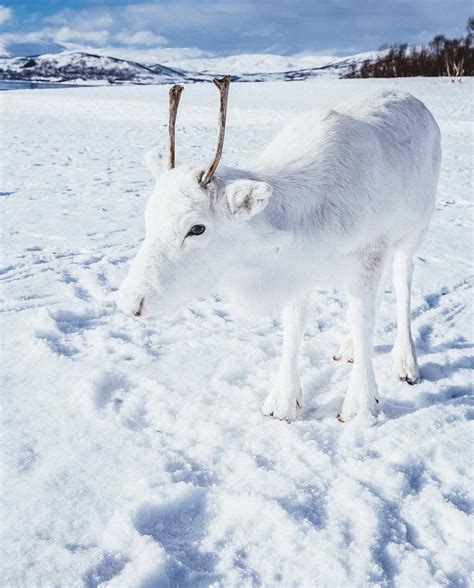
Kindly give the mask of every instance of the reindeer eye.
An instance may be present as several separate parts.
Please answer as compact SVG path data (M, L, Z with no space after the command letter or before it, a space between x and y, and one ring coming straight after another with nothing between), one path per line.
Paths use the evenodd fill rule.
M195 224L197 225L192 226L187 235L185 236L195 236L203 234L205 230L205 226L200 224Z

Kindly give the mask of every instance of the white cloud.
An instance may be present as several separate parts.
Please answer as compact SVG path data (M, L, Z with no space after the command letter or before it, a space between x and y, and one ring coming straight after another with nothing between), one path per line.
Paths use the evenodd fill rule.
M61 43L91 44L97 47L103 47L109 44L114 45L119 44L137 48L142 47L159 47L167 44L167 40L164 36L156 34L148 30L144 30L133 32L128 32L122 31L116 34L112 33L106 29L90 29L86 30L73 28L69 26L64 26L58 29L50 27L38 31L35 36L40 38L52 40Z
M81 31L72 29L69 27L62 27L58 29L51 27L27 33L5 33L1 35L4 41L21 43L23 42L53 41L59 43L74 42L81 43L89 43L103 45L109 40L110 35L107 30L99 30Z
M104 29L100 30L78 30L72 29L68 26L64 26L57 30L53 29L45 30L56 41L60 43L70 41L95 43L102 46L108 40L110 35L108 31Z
M167 38L161 35L157 35L151 31L147 30L142 30L131 33L123 31L114 36L117 40L126 45L136 46L134 45L143 46L152 46L163 45L167 43Z
M28 42L34 42L44 40L45 38L39 30L34 32L26 33L2 33L0 36L1 40L8 43L13 42L13 43Z
M7 22L11 19L13 14L13 10L9 7L2 5L0 5L0 24L3 24Z
M146 18L132 21L126 14L128 7L97 6L78 10L67 8L57 13L45 17L40 21L46 26L36 32L39 37L61 43L88 46L96 50L106 46L125 47L133 49L157 48L167 45L168 41L165 36L149 27L151 21Z
M55 14L44 17L42 20L45 24L57 26L71 26L77 29L106 28L112 27L115 23L114 10L110 8L105 7L102 9L98 8L86 9L65 9Z
M124 46L120 47L114 46L104 46L99 48L90 46L68 44L68 49L95 53L101 55L111 56L123 59L137 61L143 63L159 63L165 65L169 64L173 67L195 59L213 57L212 53L203 51L197 48L170 48L166 47L152 48L138 48L130 46Z

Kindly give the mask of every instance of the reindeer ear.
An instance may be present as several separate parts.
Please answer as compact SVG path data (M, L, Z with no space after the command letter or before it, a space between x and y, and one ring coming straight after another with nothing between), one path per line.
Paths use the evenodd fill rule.
M156 150L150 150L145 153L145 161L148 168L154 178L157 179L161 175L164 170L165 166L164 159L160 153Z
M234 181L228 184L225 189L225 194L229 211L237 218L244 219L249 218L262 211L267 205L272 192L272 187L265 182L249 180L243 179Z

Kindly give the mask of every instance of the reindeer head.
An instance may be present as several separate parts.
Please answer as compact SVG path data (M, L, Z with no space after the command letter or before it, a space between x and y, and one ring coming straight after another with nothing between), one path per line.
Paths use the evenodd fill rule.
M143 317L170 312L198 297L208 294L226 271L230 270L246 235L245 222L264 209L272 192L270 185L260 181L232 178L232 172L215 175L223 150L229 83L229 77L213 80L220 93L219 127L217 147L212 162L203 170L202 166L190 165L175 166L175 123L182 86L173 86L170 91L170 105L168 169L164 169L161 158L152 152L146 156L147 164L156 180L156 185L145 211L146 236L119 291L119 307L128 314Z

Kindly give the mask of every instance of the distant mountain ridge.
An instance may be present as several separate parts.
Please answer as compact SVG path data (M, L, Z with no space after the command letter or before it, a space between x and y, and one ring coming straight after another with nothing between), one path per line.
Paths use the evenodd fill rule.
M80 51L64 51L56 53L51 53L29 56L5 57L0 58L0 81L59 83L64 82L82 84L88 83L131 84L166 84L180 82L193 82L208 81L214 76L226 73L226 58L209 60L209 66L220 65L221 71L213 71L206 67L205 60L200 60L201 71L188 71L159 64L145 64L135 61ZM283 71L275 71L275 63L270 60L280 56L261 56L260 70L265 68L265 58L269 60L269 70L246 73L244 69L253 56L245 56L242 65L242 71L239 72L237 56L229 69L233 70L232 79L236 81L293 81L328 75L339 77L345 74L353 63L358 63L367 57L367 53L355 56L340 58L318 58L321 65Z
M57 82L75 82L79 83L92 82L148 84L172 83L186 80L186 75L182 72L160 65L144 65L136 62L110 57L80 52L61 52L63 53L23 57L4 58L0 59L0 80L7 81ZM191 77L190 81L198 81Z

